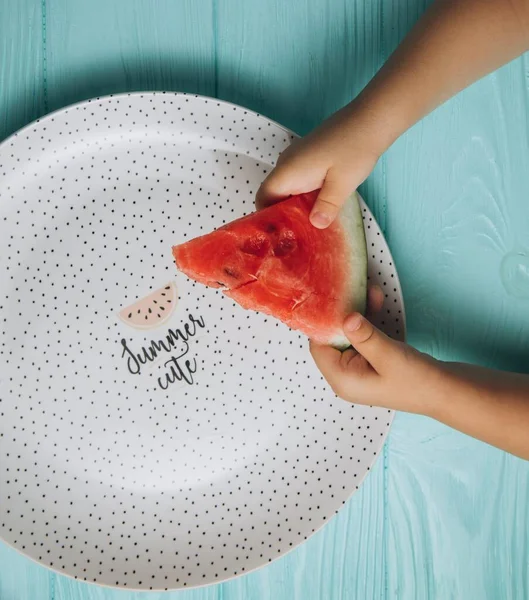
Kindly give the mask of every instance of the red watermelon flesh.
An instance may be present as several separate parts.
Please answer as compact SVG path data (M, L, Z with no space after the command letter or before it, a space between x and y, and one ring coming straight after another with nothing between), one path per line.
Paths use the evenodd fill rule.
M174 247L173 252L178 269L194 280L210 287L222 288L224 293L243 307L271 315L318 342L343 348L349 345L342 328L344 317L352 311L365 312L367 277L367 253L362 217L357 195L353 194L347 201L339 216L329 228L322 230L316 228L309 222L309 215L319 191L315 191L295 196L227 224L213 232Z

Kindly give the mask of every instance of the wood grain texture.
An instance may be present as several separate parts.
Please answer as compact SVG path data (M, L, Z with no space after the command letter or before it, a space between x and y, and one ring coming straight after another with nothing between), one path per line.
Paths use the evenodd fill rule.
M528 97L525 57L469 88L411 130L387 154L387 232L404 289L410 341L419 348L443 359L477 362L486 366L529 372L529 271L525 269L529 236L528 173L527 105ZM425 418L399 415L390 440L388 467L388 517L390 524L388 554L388 594L389 598L490 599L529 599L529 465ZM388 9L387 20L401 25L387 37L393 45L410 23L405 15L391 15Z
M499 599L525 599L529 597L528 553L529 535L527 508L529 489L529 469L527 463L489 447L439 424L422 418L402 415L398 419L392 435L388 475L388 490L389 502L388 597L399 599L418 598L488 600Z
M42 19L41 3L35 0L20 0L15 2L0 0L0 140L42 115L44 111L43 60L42 31L41 27Z
M148 90L184 91L208 95L215 95L215 37L213 0L112 0L95 0L88 2L81 0L47 0L48 12L48 90L50 110L56 109L68 104L89 98L114 93Z
M42 14L40 2L33 0L21 0L16 2L0 1L0 140L42 115L45 111L43 77ZM49 600L54 579L47 570L0 543L0 600Z
M245 0L0 0L0 138L51 109L101 94L146 89L181 90L212 95L253 108L303 134L361 89L425 8L425 0L308 0L249 2ZM0 600L125 600L140 599L244 600L499 599L529 599L529 465L426 419L399 414L385 452L362 487L337 517L303 546L264 569L219 586L171 594L139 594L96 587L55 575L0 544ZM410 342L441 358L475 361L502 368L529 370L529 316L528 89L529 62L524 57L464 92L410 131L386 155L362 190L385 230L399 269L406 299Z
M0 541L0 600L53 600L53 592L55 575L45 568L30 560L4 544Z

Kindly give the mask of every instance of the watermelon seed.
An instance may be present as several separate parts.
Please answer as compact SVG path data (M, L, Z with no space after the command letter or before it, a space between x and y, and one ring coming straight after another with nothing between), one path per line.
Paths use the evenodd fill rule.
M162 306L161 305L160 310L164 311L166 309Z
M138 309L137 312L139 315L141 313L141 309Z
M129 313L128 317L129 319L132 318L132 313Z
M157 304L157 300L153 300L153 303Z
M148 320L148 316L146 314L145 316L145 320Z
M161 315L159 314L157 314L158 318L161 318Z
M152 313L152 309L149 307L148 309L149 313Z

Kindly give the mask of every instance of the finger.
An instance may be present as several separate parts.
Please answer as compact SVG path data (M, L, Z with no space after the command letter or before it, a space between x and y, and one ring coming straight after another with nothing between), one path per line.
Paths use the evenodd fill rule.
M367 316L370 317L376 314L381 311L383 306L385 297L383 292L381 288L377 285L372 285L368 287L367 310Z
M351 191L340 181L335 180L332 174L328 172L320 192L311 212L310 218L312 225L319 229L325 229L333 222Z
M387 336L361 315L356 313L347 317L344 323L344 332L346 336L358 353L362 355L378 373L383 373L389 367L393 366L397 360L401 357L401 350L399 344Z
M338 382L343 376L343 371L341 367L341 351L326 345L319 344L311 340L310 343L310 351L316 365L324 377L337 394Z
M353 397L357 401L368 396L373 385L373 377L379 377L367 362L352 348L343 352L330 347L310 341L310 351L316 365L337 396L351 401Z
M329 377L333 378L333 373L337 371L341 373L341 367L340 365L342 352L330 346L319 344L311 340L310 341L310 351L317 366L322 373L322 374L329 382Z

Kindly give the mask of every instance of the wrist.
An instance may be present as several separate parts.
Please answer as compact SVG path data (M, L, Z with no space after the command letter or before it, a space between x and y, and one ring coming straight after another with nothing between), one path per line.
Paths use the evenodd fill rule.
M381 109L381 103L370 101L369 94L364 97L363 93L338 113L342 125L351 133L351 139L361 140L362 149L371 154L377 159L388 150L403 132L391 114Z
M462 392L461 388L462 381L450 371L449 364L422 353L417 353L423 366L420 373L420 382L408 395L406 401L408 406L403 410L441 421L443 413L451 408L452 403L460 397Z
M463 363L453 362L437 361L441 383L437 389L437 393L433 394L428 403L426 415L439 421L446 422L455 413L473 405L479 406L486 398L488 402L497 400L494 395L496 391L488 379L488 371L479 367Z
M383 154L397 139L429 112L431 103L430 94L423 90L413 76L402 69L400 63L391 60L386 63L353 101L344 109L352 122L361 122L363 127L368 131L379 154Z

